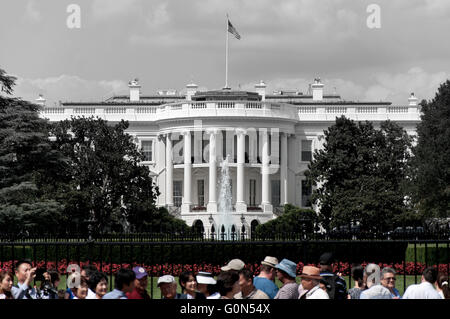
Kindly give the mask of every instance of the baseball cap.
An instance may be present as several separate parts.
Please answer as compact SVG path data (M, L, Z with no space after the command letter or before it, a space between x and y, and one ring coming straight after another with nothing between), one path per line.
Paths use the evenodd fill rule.
M233 259L225 266L221 267L221 270L224 271L228 271L232 270L239 271L243 269L245 265L245 264L242 260L238 259Z
M165 275L160 277L159 278L157 284L158 288L160 285L160 284L165 283L174 283L176 282L174 277L170 275Z
M132 269L136 276L136 280L137 278L138 280L143 278L147 276L148 276L148 275L144 268L139 266L137 266Z
M214 285L217 283L215 279L213 277L211 273L207 272L199 272L196 277L197 283L200 284Z

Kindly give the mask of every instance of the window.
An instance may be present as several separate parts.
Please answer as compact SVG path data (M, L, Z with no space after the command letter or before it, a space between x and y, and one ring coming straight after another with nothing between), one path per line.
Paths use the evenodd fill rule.
M204 198L204 180L197 180L198 199L198 206L199 206L203 207L205 203Z
M301 204L302 202L302 207L310 207L311 205L311 200L310 200L312 193L312 188L308 183L308 181L304 180L302 182L302 190L301 188L302 194L302 199Z
M301 143L301 161L304 162L308 162L312 161L312 141L310 140L302 140Z
M180 181L174 181L173 184L173 192L174 206L177 207L181 207L182 203L182 182Z
M153 141L149 140L145 141L143 141L141 142L141 146L142 152L144 156L144 161L148 161L149 162L153 161Z
M280 180L273 180L271 181L272 195L272 205L275 207L279 207L280 205Z
M252 207L256 206L256 180L252 179L250 179L250 183L249 196L250 196L249 201L249 205Z

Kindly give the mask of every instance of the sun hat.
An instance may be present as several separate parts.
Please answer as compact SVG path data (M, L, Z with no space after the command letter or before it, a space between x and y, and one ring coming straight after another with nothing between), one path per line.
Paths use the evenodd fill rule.
M301 274L300 275L301 278L314 279L319 280L323 278L320 275L320 269L316 267L312 266L304 266Z
M296 263L293 262L287 259L283 259L281 262L276 265L275 264L275 268L280 270L284 272L290 276L290 277L295 278L296 276L296 267L297 267Z
M221 270L224 271L228 271L232 270L239 271L243 269L245 265L245 264L242 260L238 259L233 259L225 266L221 267Z
M138 280L148 276L148 275L144 268L139 266L137 266L132 269L136 276L136 280L137 278Z
M200 284L214 285L216 284L216 280L213 277L211 273L207 272L199 272L196 277L197 283Z
M160 285L160 284L165 283L176 283L175 278L173 276L169 275L165 275L160 277L159 278L157 284L158 288Z
M264 260L260 263L263 265L269 266L271 267L275 267L279 262L277 258L269 256L266 256Z

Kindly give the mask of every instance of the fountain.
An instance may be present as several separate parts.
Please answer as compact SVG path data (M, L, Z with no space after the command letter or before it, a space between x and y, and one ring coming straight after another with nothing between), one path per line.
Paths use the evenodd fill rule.
M225 232L225 237L222 239L226 239L227 236L231 231L232 222L231 224L232 205L232 201L231 180L229 166L229 155L227 155L226 159L223 160L221 166L220 189L218 201L218 226L219 234L222 233L222 225Z

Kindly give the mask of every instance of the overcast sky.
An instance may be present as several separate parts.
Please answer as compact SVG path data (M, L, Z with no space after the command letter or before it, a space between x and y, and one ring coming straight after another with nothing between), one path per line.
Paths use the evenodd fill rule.
M277 89L296 89L304 92L315 77L320 76L325 84L325 92L332 93L335 89L346 100L392 101L396 104L406 104L409 93L414 91L420 100L433 98L439 84L450 78L450 43L448 35L450 28L450 0L199 0L0 0L0 67L19 78L15 95L34 100L40 92L52 103L59 100L96 100L116 94L126 94L128 80L139 77L144 95L165 89L183 90L186 84L193 81L203 88L218 89L225 85L225 60L226 12L241 36L241 41L230 36L229 84L233 87L252 90L255 83L264 80L270 91ZM381 29L370 29L367 25L367 6L376 3L381 7ZM68 29L66 22L69 15L66 11L69 4L78 4L81 9L81 29Z

